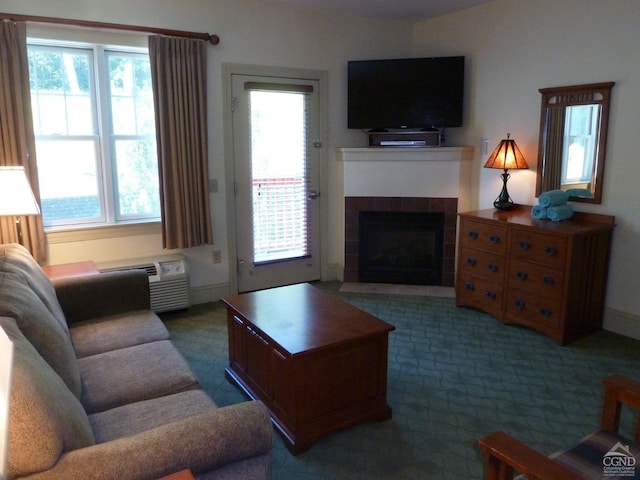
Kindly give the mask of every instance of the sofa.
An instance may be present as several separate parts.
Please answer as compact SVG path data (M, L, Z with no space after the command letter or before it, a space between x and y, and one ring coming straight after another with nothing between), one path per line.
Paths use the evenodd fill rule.
M150 296L147 274L141 271L112 272L51 281L26 249L17 244L0 245L0 325L15 344L9 428L8 479L47 479L82 480L99 479L136 480L155 479L189 468L198 479L265 479L270 477L270 455L273 439L273 430L268 412L261 402L249 401L219 408L203 390L188 364L172 343L164 323L150 309Z

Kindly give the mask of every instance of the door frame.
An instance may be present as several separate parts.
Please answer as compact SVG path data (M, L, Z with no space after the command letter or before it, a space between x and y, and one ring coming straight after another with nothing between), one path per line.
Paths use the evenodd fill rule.
M232 98L232 75L250 75L268 77L301 78L318 81L319 89L319 139L322 145L320 153L319 167L320 181L319 213L320 217L320 256L319 260L321 279L325 281L328 277L327 249L328 245L328 217L327 213L328 205L328 134L328 72L323 70L316 70L229 63L222 63L223 85L223 97L224 102L223 113L225 174L225 189L227 237L228 253L229 290L232 295L238 293L237 249L236 226L234 144L233 139Z

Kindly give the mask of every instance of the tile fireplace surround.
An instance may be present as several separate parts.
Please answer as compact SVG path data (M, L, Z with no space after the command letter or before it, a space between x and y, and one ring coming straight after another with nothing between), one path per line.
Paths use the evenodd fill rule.
M445 212L445 230L442 286L454 286L455 276L455 253L457 212L469 209L470 182L473 147L433 147L429 148L341 148L336 150L336 158L344 163L345 250L344 263L344 282L358 282L359 248L359 211L406 212Z
M399 197L345 197L345 259L344 282L359 282L359 212L364 211L387 212L408 212L445 213L445 220L442 286L454 286L455 264L456 227L458 199L454 198Z

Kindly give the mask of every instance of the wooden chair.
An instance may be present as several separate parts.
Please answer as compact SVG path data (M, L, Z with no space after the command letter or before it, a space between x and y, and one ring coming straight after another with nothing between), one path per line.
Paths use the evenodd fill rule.
M606 468L611 468L612 463L636 472L636 476L627 477L620 475L621 478L640 478L640 415L638 415L635 434L635 443L618 435L621 410L624 403L640 412L640 383L622 375L613 375L603 380L605 393L601 419L601 430L585 437L574 447L548 457L501 431L494 432L478 442L483 455L488 461L486 480L508 480L513 479L514 472L518 472L533 480L567 480L602 479ZM605 459L605 455L615 448L622 448L620 456L615 456L616 460ZM627 445L631 455L627 455Z

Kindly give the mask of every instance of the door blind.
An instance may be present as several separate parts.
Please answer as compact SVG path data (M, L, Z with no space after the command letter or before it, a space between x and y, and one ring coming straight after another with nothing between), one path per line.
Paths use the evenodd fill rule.
M244 86L249 91L251 146L252 190L252 214L254 257L254 264L284 261L308 256L310 251L308 225L307 196L309 185L307 168L308 149L311 144L308 138L308 93L312 92L312 87L303 85L282 85L248 82Z

